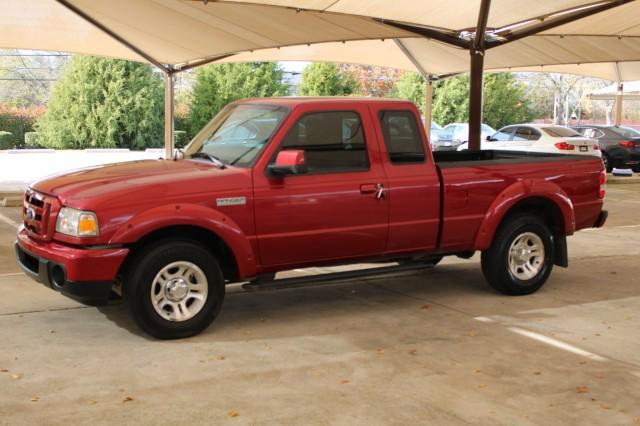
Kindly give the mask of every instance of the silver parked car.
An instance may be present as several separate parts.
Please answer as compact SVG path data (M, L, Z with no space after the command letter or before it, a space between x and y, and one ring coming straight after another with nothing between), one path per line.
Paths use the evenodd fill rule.
M469 126L468 123L452 123L447 125L441 130L437 141L432 141L432 146L435 151L456 151L460 145L468 141ZM481 140L486 140L487 136L494 134L495 130L486 124L481 124Z

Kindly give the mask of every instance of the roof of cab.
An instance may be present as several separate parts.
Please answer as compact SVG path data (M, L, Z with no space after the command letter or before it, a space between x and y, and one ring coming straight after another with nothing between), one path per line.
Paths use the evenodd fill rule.
M280 97L258 98L250 98L237 101L239 103L264 103L280 105L284 105L290 107L294 107L301 104L317 103L321 104L334 103L356 103L374 104L383 103L412 104L411 101L400 99L379 98L367 97L341 96L308 97L302 96L294 96L290 97Z

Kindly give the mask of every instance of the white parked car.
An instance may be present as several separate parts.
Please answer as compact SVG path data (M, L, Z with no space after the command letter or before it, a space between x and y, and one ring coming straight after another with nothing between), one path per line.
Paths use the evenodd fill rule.
M502 150L553 153L590 155L601 157L601 153L597 139L588 138L567 127L549 124L519 124L504 127L486 139L481 141L481 150ZM458 146L458 151L468 150L468 142Z
M439 133L437 140L432 140L433 149L437 151L455 151L462 144L468 141L469 127L468 123L452 123L445 126ZM483 140L495 133L495 129L483 123L481 126L481 137Z

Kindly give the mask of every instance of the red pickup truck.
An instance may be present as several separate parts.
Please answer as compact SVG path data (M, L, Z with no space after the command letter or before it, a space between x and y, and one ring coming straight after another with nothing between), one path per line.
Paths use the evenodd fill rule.
M279 271L322 264L341 264L368 261L421 261L435 264L446 255L470 256L475 251L482 251L482 270L491 287L510 296L528 294L542 287L555 265L568 266L566 237L579 229L602 226L608 214L602 210L605 179L602 160L592 157L498 151L432 153L416 107L412 103L395 100L343 98L276 98L246 100L227 105L174 160L147 160L84 169L39 181L27 190L24 201L24 221L15 246L18 260L25 272L48 287L88 304L104 304L113 292L122 295L137 325L157 338L177 338L195 334L206 328L221 310L226 284L257 279Z

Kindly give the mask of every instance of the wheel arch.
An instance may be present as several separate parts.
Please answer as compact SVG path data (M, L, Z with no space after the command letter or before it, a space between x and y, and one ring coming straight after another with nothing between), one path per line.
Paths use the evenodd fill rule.
M474 249L479 250L485 250L490 247L500 225L514 215L520 213L529 213L541 218L549 227L554 236L562 237L573 234L575 227L575 217L571 200L559 186L551 182L546 181L540 182L532 181L526 182L522 181L514 184L503 191L489 208L477 234Z
M218 256L226 280L234 281L240 278L256 276L256 258L249 240L236 223L228 217L218 211L202 206L185 204L177 205L157 207L136 215L121 226L119 231L111 238L110 244L120 244L130 247L130 252L123 264L123 269L141 248L163 239L173 238L178 239L188 239L201 244L209 249Z

